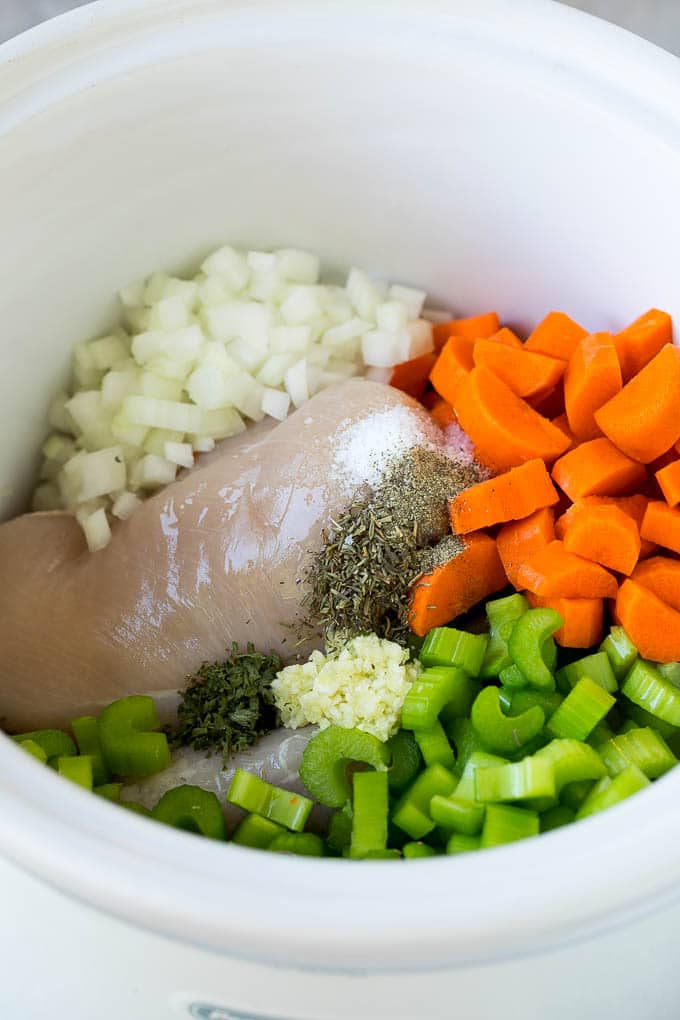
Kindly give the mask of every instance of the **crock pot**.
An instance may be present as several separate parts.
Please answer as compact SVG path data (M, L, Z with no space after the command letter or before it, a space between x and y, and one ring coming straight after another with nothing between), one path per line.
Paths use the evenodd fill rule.
M50 395L65 378L71 343L107 327L115 289L160 266L181 272L218 243L309 246L339 271L355 262L389 278L423 286L441 303L467 315L496 307L504 320L521 330L553 308L562 308L592 329L618 328L653 304L680 315L677 250L680 233L680 63L632 35L546 0L340 0L112 0L79 9L0 47L1 366L0 511L5 518L25 506ZM407 1020L516 1014L527 1018L677 1017L680 986L675 935L680 924L680 769L608 813L537 839L476 854L404 863L297 859L215 844L123 812L61 779L0 738L0 888L3 904L1 1002L7 1016L155 1020L175 1016L241 1020Z

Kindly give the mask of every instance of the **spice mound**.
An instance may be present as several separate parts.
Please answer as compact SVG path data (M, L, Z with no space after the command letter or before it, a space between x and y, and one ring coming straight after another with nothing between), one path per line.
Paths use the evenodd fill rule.
M359 634L376 634L381 637L404 641L408 638L407 609L409 585L419 574L452 555L451 541L460 542L449 533L448 501L482 478L480 467L470 458L452 458L439 450L424 446L411 449L392 465L369 497L355 502L334 521L323 537L321 549L313 557L304 576L306 590L302 601L308 627L321 632L327 642L342 641Z

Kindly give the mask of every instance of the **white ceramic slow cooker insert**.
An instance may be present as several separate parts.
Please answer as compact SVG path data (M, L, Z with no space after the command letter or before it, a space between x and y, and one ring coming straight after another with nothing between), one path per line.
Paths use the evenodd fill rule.
M680 63L632 35L545 0L394 0L388 5L357 0L321 4L296 0L111 0L75 11L0 47L1 362L0 509L4 518L21 509L30 488L50 394L65 378L71 344L108 326L116 289L161 266L179 272L219 243L308 246L339 270L356 263L394 280L413 283L465 315L496 307L503 321L525 328L552 308L563 309L592 329L618 328L654 304L680 316L677 245L680 234ZM680 769L607 814L527 842L476 854L399 864L287 858L212 843L136 817L64 783L4 738L0 739L0 889L12 930L3 934L0 1004L25 1016L162 1018L175 1015L270 1020L485 1018L515 1002L524 1017L673 1017L680 984L668 942L680 921Z

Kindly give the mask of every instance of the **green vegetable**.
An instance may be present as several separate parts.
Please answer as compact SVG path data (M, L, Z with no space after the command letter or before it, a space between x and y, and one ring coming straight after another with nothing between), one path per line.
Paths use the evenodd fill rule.
M412 732L405 730L401 730L388 740L386 745L390 756L390 767L388 771L388 779L389 787L392 792L401 792L416 776L422 767L422 758L418 744Z
M680 688L680 662L671 662L658 665L659 671L663 677L671 682L675 687Z
M168 825L190 832L196 833L210 838L222 840L226 838L226 830L223 812L219 800L215 794L192 785L186 784L169 790L163 795L152 810L152 817Z
M440 765L436 764L425 769L402 795L392 811L392 822L414 840L418 840L432 831L436 826L429 813L430 803L433 797L439 794L445 796L453 792L456 786L456 779L447 769Z
M437 720L433 726L427 729L414 730L414 735L426 766L438 763L448 768L453 768L455 760L454 754L442 724Z
M505 754L517 751L542 731L545 720L545 714L539 706L535 706L518 716L508 717L504 715L501 708L498 688L491 686L482 690L473 704L471 712L472 726L482 742L489 751Z
M486 606L486 611L490 632L490 637L484 660L479 672L480 678L489 679L499 677L501 672L514 664L508 651L507 638L511 632L514 624L529 608L529 604L526 598L518 593L488 602ZM504 625L510 625L505 638L501 632Z
M253 644L249 644L243 653L234 642L229 658L222 662L202 665L197 674L189 679L178 709L179 726L173 736L173 744L188 745L197 750L222 752L225 763L230 753L244 750L278 725L278 717L270 684L283 665L279 657L274 653L267 655L255 652Z
M240 768L236 768L226 798L230 802L247 811L264 817L294 831L300 831L304 828L314 803L304 796L275 786Z
M95 785L104 785L110 780L110 774L103 759L96 717L92 716L83 716L71 721L71 727L80 753L88 755L92 759L93 777Z
M564 696L556 691L529 689L512 690L504 688L499 688L499 698L502 709L508 716L515 716L520 715L537 705L543 709L547 721L564 700Z
M600 645L600 651L606 654L617 682L623 680L632 667L638 655L637 650L621 626L612 626L610 632Z
M350 851L350 857L364 857L370 853L386 849L388 830L388 779L386 771L356 772L353 776L352 825Z
M541 689L554 689L555 682L551 671L544 659L544 649L547 641L563 624L562 616L554 610L546 608L528 609L514 625L508 643L508 651L514 663L526 679L529 686Z
M120 802L120 794L122 787L122 783L106 783L104 784L94 786L93 792L97 795L105 799L115 802Z
M556 805L541 813L539 817L540 831L542 833L550 831L571 823L575 820L575 811L564 805Z
M313 856L320 857L325 856L326 849L323 841L318 835L308 832L297 833L285 832L274 837L267 849L275 852L306 856Z
M597 780L605 775L606 769L604 764L595 750L586 743L573 739L555 739L535 753L534 757L550 762L553 768L556 793L559 797L565 787L579 782Z
M615 805L648 785L650 781L636 765L630 765L612 779L607 776L600 780L593 788L579 809L576 816L577 820L584 818Z
M675 726L680 726L680 691L651 664L638 658L629 672L622 687L622 693L632 702L663 721Z
M472 835L467 835L460 833L454 833L447 842L446 847L446 854L452 854L463 853L481 849L481 840L480 836Z
M20 747L34 757L43 764L47 764L47 756L45 750L40 745L30 738L27 738L18 742Z
M409 859L422 858L435 856L436 852L433 848L422 842L418 841L413 841L405 843L402 849L402 854L404 858Z
M156 732L160 725L155 705L152 698L147 696L131 696L116 701L103 710L97 721L98 735L104 760L111 773L118 776L141 777L157 773L170 763L170 752L165 734Z
M608 771L610 776L614 777L630 765L635 765L650 779L657 778L677 765L677 759L664 740L653 728L635 728L615 736L597 748L598 752Z
M560 690L567 694L581 679L588 678L611 694L615 694L618 688L618 684L607 654L601 651L577 660L563 667L556 675L557 683Z
M427 667L439 666L460 668L470 676L475 677L479 674L485 655L489 639L487 634L471 634L452 627L439 627L429 632L422 646L419 657L421 662Z
M566 785L560 796L560 805L568 808L576 813L580 808L596 784L596 781L576 781Z
M526 688L528 684L527 679L517 665L513 664L506 668L502 669L499 675L499 678L503 688L506 688L512 691L519 690Z
M616 699L599 685L588 677L579 680L551 717L546 728L549 734L558 738L572 738L578 740L585 740L595 727L607 714L615 703Z
M59 756L56 760L57 770L60 775L70 780L83 788L91 791L93 788L93 772L92 759L87 756Z
M475 793L477 801L486 802L522 801L537 798L557 799L553 764L544 757L529 756L518 762L493 767L477 769L475 773Z
M233 834L231 841L235 844L260 849L265 849L269 848L273 840L287 831L283 826L259 815L249 813L239 824Z
M480 845L483 849L512 842L539 834L539 817L537 811L501 804L488 804L481 836Z
M390 760L389 748L375 737L359 730L332 726L313 735L304 751L300 771L300 778L311 795L322 804L332 807L341 807L350 799L350 787L347 775L348 766L354 762L362 762L376 769L385 769Z
M28 740L41 747L45 754L48 764L52 758L76 756L77 752L76 745L68 734L62 730L52 729L44 729L15 735L11 739L21 744Z
M433 667L425 670L409 689L403 704L401 724L404 729L424 729L433 726L445 705L453 698L465 675L458 667Z
M338 851L349 849L351 841L352 825L352 807L349 801L344 807L335 811L332 815L329 823L327 841L330 848Z
M133 801L128 801L120 800L120 806L134 813L144 816L151 817L151 811L140 803Z

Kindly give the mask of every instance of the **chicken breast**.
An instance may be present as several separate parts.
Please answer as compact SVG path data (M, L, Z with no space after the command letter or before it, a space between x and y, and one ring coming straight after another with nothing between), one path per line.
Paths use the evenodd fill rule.
M110 545L93 555L87 551L79 526L69 514L28 514L0 526L0 721L12 732L65 723L78 714L97 710L113 699L132 693L176 691L203 661L221 659L232 641L279 652L285 660L308 655L317 640L296 646L295 624L300 618L300 601L306 557L320 547L322 529L354 499L377 482L389 461L413 446L441 444L441 434L422 407L400 392L376 383L354 380L319 394L286 420L270 430L261 428L224 442L218 452L143 504L129 520L116 524Z

